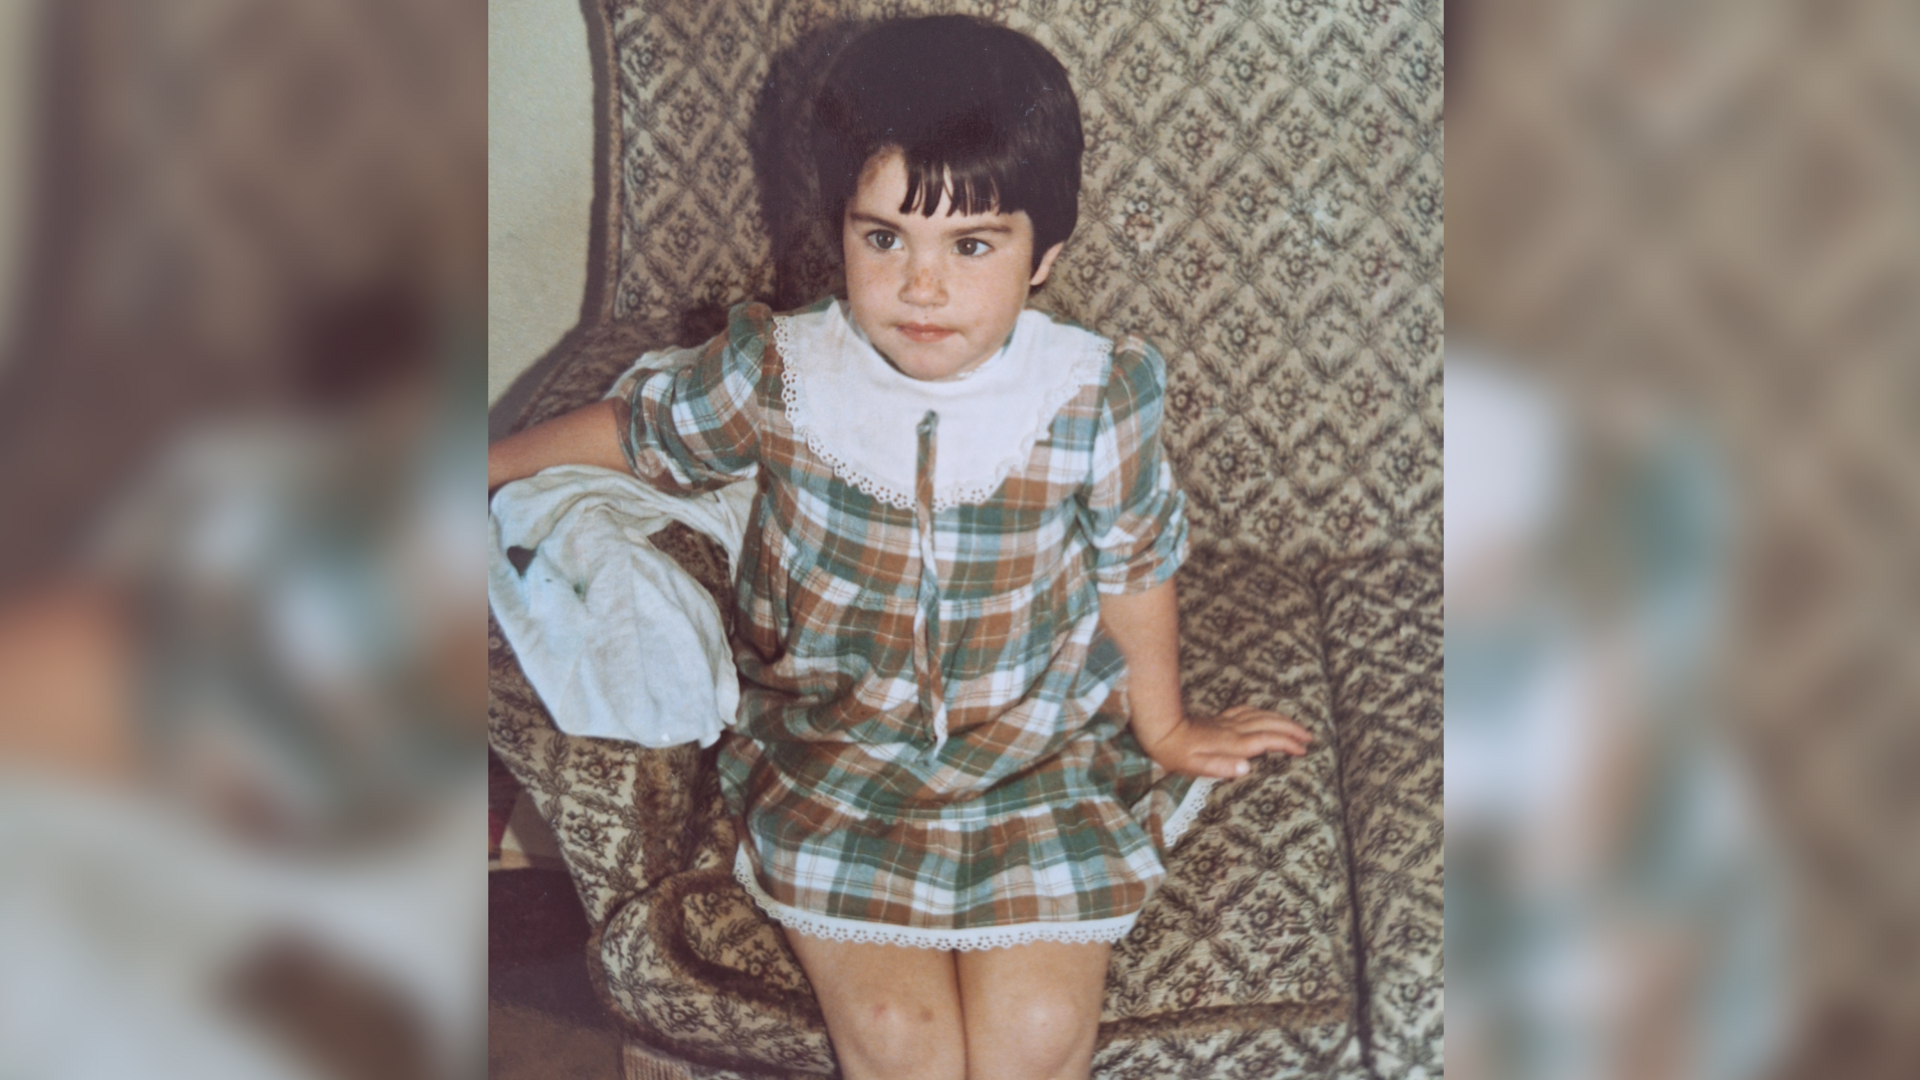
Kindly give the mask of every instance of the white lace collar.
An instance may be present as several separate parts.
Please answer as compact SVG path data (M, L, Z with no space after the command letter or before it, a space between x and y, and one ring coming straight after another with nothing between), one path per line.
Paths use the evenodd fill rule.
M929 409L939 414L933 508L937 510L987 501L1013 470L1024 463L1061 408L1084 386L1097 383L1112 345L1104 338L1032 310L1022 311L1009 344L962 380L918 381L894 369L869 343L837 299L819 310L774 318L774 338L783 363L783 397L786 414L797 435L843 479L882 503L906 510L914 507L918 423Z

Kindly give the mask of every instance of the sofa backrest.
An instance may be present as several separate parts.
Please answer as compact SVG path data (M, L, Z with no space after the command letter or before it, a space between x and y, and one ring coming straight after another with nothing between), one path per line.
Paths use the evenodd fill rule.
M759 0L601 0L594 34L602 85L603 184L591 310L605 318L711 332L727 305L749 298L792 307L837 286L835 261L813 223L780 207L805 204L807 179L799 150L810 81L861 20L905 13L966 12L1000 20L1048 45L1067 67L1081 102L1087 140L1080 225L1036 303L1107 333L1139 332L1169 360L1168 439L1198 541L1255 547L1283 558L1441 547L1442 347L1442 8L1441 0L1065 0L904 3Z

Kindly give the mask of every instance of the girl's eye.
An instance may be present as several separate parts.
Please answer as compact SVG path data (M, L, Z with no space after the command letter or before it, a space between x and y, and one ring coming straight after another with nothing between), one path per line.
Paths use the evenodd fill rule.
M984 255L990 250L990 246L985 241L975 238L966 238L959 241L956 245L956 252L963 256L973 256Z
M866 235L868 242L877 249L883 251L896 250L900 239L889 231L877 230Z

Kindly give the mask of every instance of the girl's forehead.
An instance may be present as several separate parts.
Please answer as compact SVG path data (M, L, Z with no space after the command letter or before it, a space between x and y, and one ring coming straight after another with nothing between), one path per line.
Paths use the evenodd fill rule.
M923 192L910 212L901 209L907 195L908 177L904 156L898 148L887 148L870 157L860 175L854 198L848 205L848 213L884 214L890 218L906 214L914 217L924 217L925 206L921 204L929 193ZM1007 222L1011 219L1025 219L1024 211L1006 215L997 210L976 214L954 213L950 182L943 182L933 194L937 199L932 216L933 221L986 221Z
M905 159L903 150L897 146L887 146L873 153L863 164L858 180L859 185L863 187L877 178L881 173L890 171L889 166L897 167L899 173L903 178L905 174Z

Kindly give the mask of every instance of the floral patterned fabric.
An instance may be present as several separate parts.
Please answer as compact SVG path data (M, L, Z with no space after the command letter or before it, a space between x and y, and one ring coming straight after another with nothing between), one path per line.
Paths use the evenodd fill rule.
M605 100L606 186L585 320L519 419L523 425L597 398L642 350L711 338L734 303L757 298L786 309L833 289L836 271L799 169L809 83L860 18L953 11L987 15L1034 36L1063 60L1080 98L1088 140L1080 225L1035 304L1099 331L1136 330L1167 358L1165 445L1188 501L1194 551L1181 571L1183 676L1195 710L1242 700L1276 705L1324 735L1310 754L1221 787L1167 864L1168 877L1115 952L1094 1070L1099 1077L1427 1076L1441 1071L1439 550L1441 545L1442 5L1435 0L929 0L598 1L589 18ZM727 877L735 838L704 755L572 741L551 728L494 635L493 743L558 830L598 936L607 998L641 1042L694 1076L830 1075L833 1057L803 975L774 928ZM724 560L681 529L658 538L724 595Z

